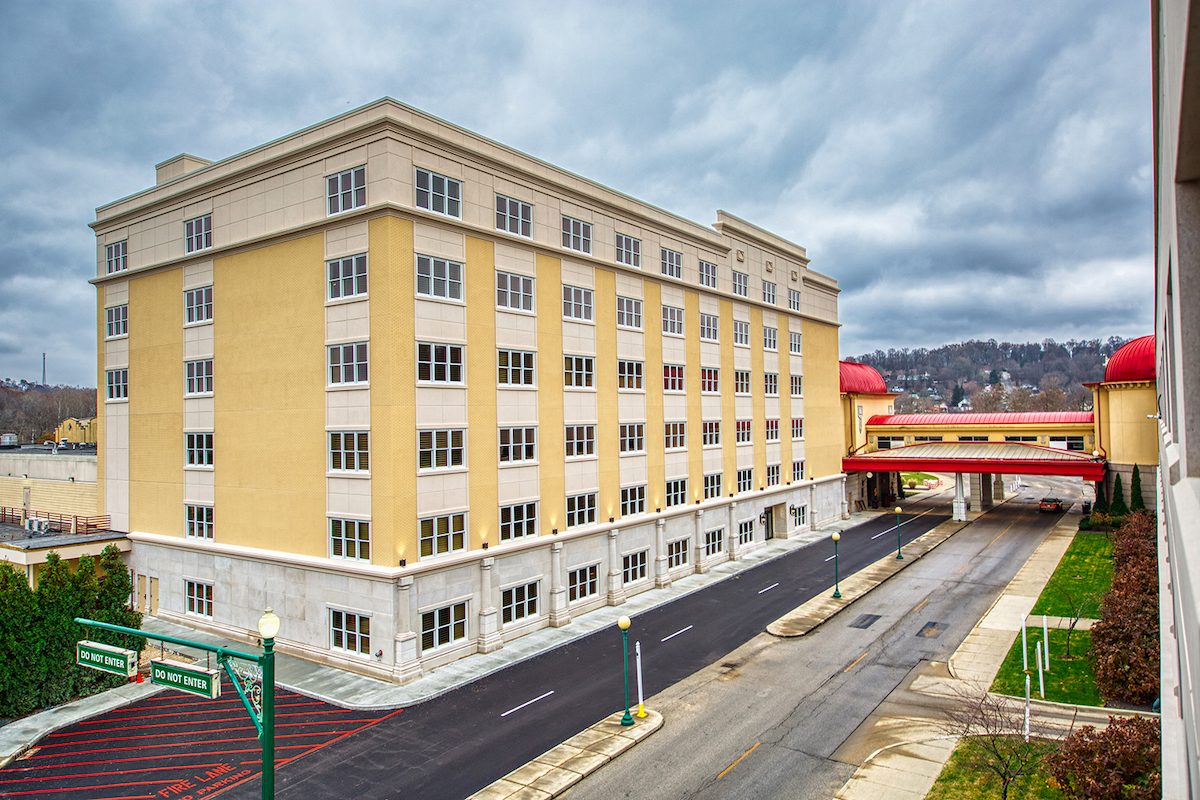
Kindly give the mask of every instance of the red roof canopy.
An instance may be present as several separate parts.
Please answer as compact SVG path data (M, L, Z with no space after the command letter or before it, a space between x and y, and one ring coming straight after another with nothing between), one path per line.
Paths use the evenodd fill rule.
M868 365L851 362L839 361L840 391L844 393L877 394L889 394L886 384L878 371Z
M1133 340L1125 344L1110 357L1105 370L1104 382L1154 381L1156 377L1155 339L1153 335L1147 335Z
M942 413L887 415L874 415L868 419L868 425L923 426L1004 426L1042 424L1056 424L1063 425L1092 424L1094 420L1094 412L1067 411L1065 412L1048 412Z

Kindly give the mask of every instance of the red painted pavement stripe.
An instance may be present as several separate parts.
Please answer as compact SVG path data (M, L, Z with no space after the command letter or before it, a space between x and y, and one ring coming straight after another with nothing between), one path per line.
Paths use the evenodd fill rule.
M190 736L195 735L195 731L180 731L176 732L147 734L132 736L113 737L101 739L91 738L85 739L86 743L118 742L123 741L135 741L145 739L159 739L165 736ZM341 723L353 723L361 720L316 720L307 722L291 722L276 726L277 735L281 729L315 725L335 725ZM234 727L221 728L221 732L228 733L256 730L254 726L247 724ZM53 747L75 747L83 742L58 742L39 746L39 750L43 750ZM166 727L168 726L143 726L153 728Z
M161 767L139 769L113 771L107 772L91 772L81 773L77 775L62 775L61 778L67 778L101 776L131 774L161 771ZM44 781L48 779L42 777L30 777L10 780L0 781L0 783L16 783L34 781ZM220 766L226 762L214 762L210 764L189 765L189 769L196 770L208 767ZM144 782L146 783L163 782L173 782L171 781L145 781Z
M134 758L115 759L96 761L87 761L54 765L61 768L74 767L84 767L92 765L109 764L118 764L132 762L154 760L164 761L170 759L170 756L157 755ZM256 748L187 754L198 757L205 756L209 757L243 753L260 753L262 748ZM275 749L302 749L308 745L291 745L283 747L278 747Z

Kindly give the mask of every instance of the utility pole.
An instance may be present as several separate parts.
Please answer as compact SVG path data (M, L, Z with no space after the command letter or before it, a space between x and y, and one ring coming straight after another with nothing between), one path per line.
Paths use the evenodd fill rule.
M45 386L46 384L46 354L47 353L43 352L43 362L42 381L42 385Z

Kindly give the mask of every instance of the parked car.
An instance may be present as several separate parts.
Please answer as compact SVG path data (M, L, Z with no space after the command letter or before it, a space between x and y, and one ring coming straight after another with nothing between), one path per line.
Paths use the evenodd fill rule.
M1061 512L1063 509L1063 500L1059 498L1049 497L1045 497L1040 501L1039 508L1040 511L1054 511Z

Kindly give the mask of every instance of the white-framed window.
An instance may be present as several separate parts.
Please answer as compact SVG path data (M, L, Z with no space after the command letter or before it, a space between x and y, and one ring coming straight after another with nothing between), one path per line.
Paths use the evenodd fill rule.
M638 486L626 487L621 489L621 516L624 517L645 513L645 493L646 489L645 485Z
M704 499L710 499L720 497L722 493L722 485L723 473L716 473L703 476L703 485Z
M461 202L462 192L460 180L443 176L420 168L416 168L416 203L417 207L455 218L461 218Z
M671 392L681 392L685 391L685 369L683 365L665 364L663 368L664 387L664 391Z
M565 457L569 458L576 457L590 456L594 454L595 425L567 425L565 429Z
M701 285L713 288L717 288L717 264L700 259L699 262L699 281Z
M800 481L804 480L804 460L793 461L793 481Z
M359 342L328 346L329 381L330 385L368 383L368 342Z
M776 284L768 281L763 281L763 302L773 305L776 303Z
M689 540L685 538L667 543L668 559L668 568L673 569L678 567L685 566L688 562L688 549Z
M751 372L747 370L735 370L734 377L735 394L743 395L747 395L751 393Z
M720 444L720 421L702 421L702 446L714 446Z
M637 552L628 554L623 556L622 569L623 584L629 584L639 580L645 579L647 574L647 562L648 550L642 550Z
M329 435L330 471L364 472L369 470L369 431L330 431Z
M622 360L618 362L618 389L634 389L639 390L643 388L643 362Z
M185 324L193 324L211 321L213 317L213 286L199 288L185 291Z
M777 419L769 419L765 421L765 441L768 442L780 441L779 420Z
M638 329L642 329L642 301L634 298L617 296L617 326Z
M799 515L798 520L798 525L802 526L807 524L807 506L798 506Z
M562 215L562 247L569 249L590 254L592 250L592 224Z
M468 607L465 601L421 614L422 616L422 634L421 645L422 651L430 651L466 639L467 635L466 612Z
M106 308L106 338L114 338L128 335L128 305L121 305L112 307Z
M943 436L939 435L935 436L914 436L914 442L939 442L943 441ZM1019 441L1029 441L1036 442L1038 437L1034 436L1035 437L1030 437L1019 439ZM1006 436L1006 441L1010 440Z
M530 277L497 271L496 276L496 283L497 307L522 311L534 311L534 279Z
M668 450L686 448L686 422L666 422L664 426L665 432L665 448Z
M778 396L778 373L764 373L764 394L768 396Z
M195 252L212 247L212 218L210 213L202 216L185 221L185 249L187 253Z
M497 194L495 203L496 215L496 229L524 237L531 237L532 213L532 206L527 203Z
M710 341L719 341L719 316L701 313L699 317L700 339Z
M767 486L775 486L780 484L781 480L781 464L767 465Z
M711 393L719 393L720 389L720 370L717 368L711 368L705 367L700 370L701 388L702 392Z
M802 439L804 435L803 430L803 418L794 418L791 420L792 438L794 440L798 440Z
M213 585L185 580L186 613L200 616L213 617Z
M417 342L417 382L461 384L463 380L463 372L464 348L460 345L454 345L424 342ZM365 367L362 374L366 374Z
M641 240L622 234L616 234L615 240L616 250L616 260L617 262L640 268L640 260Z
M790 375L791 391L791 397L801 397L803 393L803 378L799 375Z
M752 543L753 539L753 532L754 520L745 520L738 523L738 545L744 545Z
M644 423L620 424L619 431L620 452L625 453L640 453L645 452L644 439Z
M746 297L748 296L748 274L734 270L732 273L732 285L734 294Z
M752 443L752 420L745 419L743 420L736 420L736 433L735 442L738 444Z
M593 290L584 288L571 286L563 284L563 314L564 318L589 321L593 320Z
M462 467L464 463L464 447L465 431L461 429L440 429L418 431L418 470L427 470L450 469Z
M185 395L192 395L208 394L214 392L213 375L213 359L208 359L185 362Z
M329 523L330 545L330 556L334 558L370 562L370 523L365 520L344 519L330 518Z
M592 357L565 355L564 360L564 386L578 388L589 388L593 387L594 361Z
M801 311L801 294L800 290L790 289L788 291L788 305L789 309L797 312Z
M123 271L128 268L127 253L127 241L122 241L106 245L106 274L112 274L116 272Z
M798 355L802 354L802 340L801 333L796 331L789 331L789 352Z
M535 353L528 351L506 350L498 350L498 381L499 385L520 386L535 386Z
M537 616L539 582L535 581L527 584L502 590L502 624L508 624L529 617Z
M420 554L422 558L438 556L466 549L465 513L454 513L427 518L419 520L419 536Z
M763 345L766 350L774 351L778 349L778 330L774 327L763 327Z
M536 460L536 427L506 427L499 429L499 460L501 464L527 462Z
M706 558L710 558L720 553L723 548L723 544L724 528L717 528L719 529L705 532L705 549L704 553Z
M678 479L666 481L666 506L670 507L678 505L683 505L687 503L687 479Z
M106 374L107 380L107 399L112 400L117 400L128 399L128 369L108 370Z
M589 597L598 595L598 565L591 565L568 571L568 602L572 602Z
M367 268L367 254L362 254L327 261L328 283L328 299L333 300L364 296L368 293Z
M596 502L597 496L595 492L566 497L567 509L566 525L567 529L595 523Z
M684 335L684 309L670 306L662 306L662 313L663 333L677 335Z
M463 300L463 265L457 262L425 255L417 255L417 295L459 301Z
M327 177L327 215L332 215L364 206L366 201L365 166L360 166Z
M735 345L749 346L750 342L750 322L736 320L733 322L734 340Z
M663 275L678 279L682 278L682 253L665 248L661 248L661 270Z
M737 492L743 492L751 491L753 488L753 468L737 470Z
M500 537L502 541L535 536L537 527L537 502L528 502L500 507Z
M214 507L207 505L187 504L185 508L186 516L186 525L185 532L187 537L211 540L214 538Z
M330 640L332 649L363 655L370 655L370 616L330 609Z
M210 432L198 432L185 434L186 466L214 466L214 434Z

